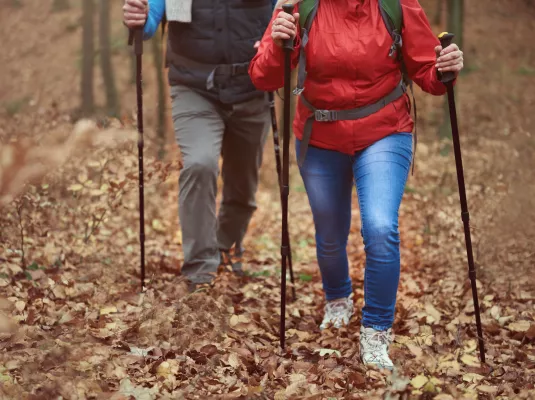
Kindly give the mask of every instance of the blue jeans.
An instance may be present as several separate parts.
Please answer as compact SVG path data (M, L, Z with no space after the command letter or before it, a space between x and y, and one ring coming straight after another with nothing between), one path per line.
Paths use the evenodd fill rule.
M364 281L365 305L362 311L362 325L379 330L386 330L393 324L400 269L398 214L412 159L412 135L408 133L397 133L386 137L351 156L339 152L312 147L308 148L306 158L300 170L312 211L316 232L316 249L326 299L331 300L349 296L352 292L352 285L350 280L346 247L351 224L351 206L353 182L356 183L362 226L361 232L365 246L366 260ZM296 150L299 155L300 141L296 139Z

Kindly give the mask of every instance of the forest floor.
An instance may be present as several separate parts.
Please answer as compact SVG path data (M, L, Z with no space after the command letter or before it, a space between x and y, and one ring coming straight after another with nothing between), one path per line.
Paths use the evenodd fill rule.
M535 29L534 7L524 0L488 0L486 8L468 1L466 13L465 51L468 67L457 88L465 169L487 359L485 367L479 364L473 306L468 276L453 154L449 140L435 140L444 101L418 92L419 140L415 175L410 177L400 214L402 272L391 354L398 368L392 376L365 369L358 358L358 333L363 296L364 256L356 198L348 247L357 311L347 329L318 331L324 302L315 254L313 224L302 182L292 165L290 219L297 298L287 306L287 348L281 352L278 341L280 310L280 210L272 145L268 141L255 214L245 244L245 278L222 272L211 290L188 294L180 275L181 239L177 215L177 180L181 162L170 133L165 160L157 160L154 130L157 108L154 75L146 61L145 95L147 124L146 183L145 191L147 268L146 292L139 294L139 261L136 133L132 125L135 99L124 42L124 28L118 22L113 30L117 82L125 115L119 120L74 123L72 115L79 98L80 6L61 13L50 13L51 0L0 13L4 44L0 57L0 313L0 399L151 399L162 398L355 399L359 398L490 399L535 399L535 282L532 271L535 260L535 160L534 156L535 50L528 39ZM96 100L103 103L102 81L97 74ZM432 16L436 1L421 1ZM114 15L119 19L120 5L115 4ZM23 187L26 178L35 183Z

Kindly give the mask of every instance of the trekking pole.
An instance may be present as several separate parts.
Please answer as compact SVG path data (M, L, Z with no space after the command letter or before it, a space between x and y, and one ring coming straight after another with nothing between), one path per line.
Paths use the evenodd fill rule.
M285 321L286 299L286 267L290 252L288 225L288 208L289 186L289 161L290 121L291 77L291 57L294 44L292 39L287 39L283 41L284 57L284 95L283 126L283 151L281 189L282 226L281 251L282 260L281 283L281 302L280 337L280 345L283 350L285 346ZM294 7L291 3L282 5L283 11L291 15Z
M479 349L481 362L485 364L485 352L480 313L476 282L476 272L474 262L469 221L469 214L466 193L460 143L454 92L453 83L456 75L450 71L439 74L440 79L446 86L447 90L454 148L460 201L461 207L461 215L464 227L465 238L469 271L469 277L471 281L471 285L475 312ZM450 45L454 36L450 33L444 32L439 35L440 42L443 49Z
M136 56L136 77L137 111L138 141L139 178L139 209L140 231L140 250L141 284L142 293L144 289L145 273L145 241L144 218L144 190L143 167L143 149L144 145L143 138L143 120L142 65L143 43L143 30L139 28L137 29L130 29L128 42L129 46L134 45L134 52Z
M278 179L278 184L282 204L282 199L281 164L280 151L278 131L276 115L274 95L273 92L268 92L271 114L272 127L274 147L276 163L276 167ZM296 294L294 277L293 270L292 260L291 249L290 243L288 243L288 263L290 275L292 285L292 300L296 300Z

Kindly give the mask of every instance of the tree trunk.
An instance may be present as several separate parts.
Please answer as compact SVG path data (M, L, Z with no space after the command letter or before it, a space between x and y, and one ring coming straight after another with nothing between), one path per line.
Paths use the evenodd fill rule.
M463 44L464 12L464 0L448 0L448 31L455 34L454 42L461 48L464 48Z
M53 4L52 5L52 10L53 12L57 12L66 10L70 8L69 1L67 0L54 0Z
M437 0L437 4L436 8L433 23L434 21L434 25L441 25L443 12L443 8L445 1L446 0Z
M455 34L454 41L460 48L463 48L463 38L464 16L464 0L447 0L448 12L448 21L447 28L449 32ZM443 120L438 133L440 138L447 138L451 137L451 125L449 117L449 108L447 99L445 96L443 108Z
M94 11L94 0L83 0L82 31L82 71L81 90L82 100L81 111L83 116L89 116L93 114L94 110L94 96L93 92L94 74Z
M160 35L154 35L152 42L153 57L156 70L157 79L158 95L157 135L159 144L158 157L163 160L165 153L165 148L166 118L166 102L165 85L163 69L164 69L162 51L162 40Z
M101 67L106 93L106 111L109 116L117 117L119 114L119 109L117 92L114 77L111 57L110 40L110 0L100 0L100 27L99 34Z

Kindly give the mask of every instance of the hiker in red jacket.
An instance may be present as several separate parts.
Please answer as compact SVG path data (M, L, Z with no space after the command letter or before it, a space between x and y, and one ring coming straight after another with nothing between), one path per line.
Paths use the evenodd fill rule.
M365 298L360 336L360 355L363 362L387 369L394 368L387 351L391 342L400 269L398 213L413 156L412 135L414 124L410 114L410 101L401 78L399 57L392 57L392 38L382 17L378 0L351 0L345 1L321 0L305 41L296 8L293 16L280 11L275 13L248 70L253 82L259 90L273 91L283 86L284 53L281 47L282 40L296 37L291 67L306 61L306 74L301 73L299 88L304 87L299 99L293 126L300 169L312 211L316 232L317 255L327 302L321 329L331 326L338 328L348 323L353 313L353 297L346 250L351 220L351 198L353 183L357 188L366 256L364 287ZM401 0L403 27L397 49L404 62L409 77L425 91L434 95L443 95L446 89L437 76L437 70L459 72L463 67L463 54L455 44L442 49L430 26L425 14L417 0ZM304 44L304 54L300 57L300 48Z

